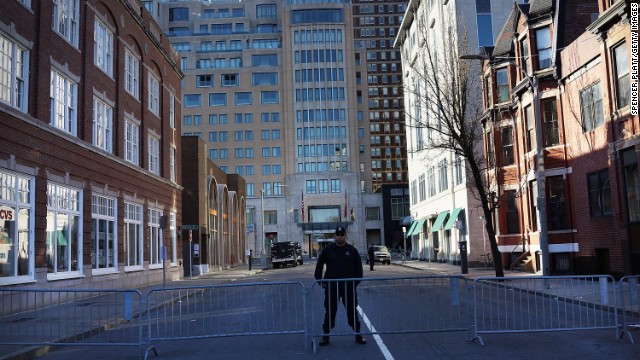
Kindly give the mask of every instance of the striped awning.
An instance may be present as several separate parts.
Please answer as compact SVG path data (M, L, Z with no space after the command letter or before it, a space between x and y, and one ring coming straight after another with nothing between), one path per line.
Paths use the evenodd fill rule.
M414 226L413 233L410 235L419 235L423 227L424 223L427 220L423 218L424 219L420 219L415 227Z
M431 232L434 232L439 231L443 224L445 219L449 212L450 211L443 211L439 213L431 229Z
M452 211L450 216L445 226L444 225L444 230L450 230L454 225L462 208L454 208Z

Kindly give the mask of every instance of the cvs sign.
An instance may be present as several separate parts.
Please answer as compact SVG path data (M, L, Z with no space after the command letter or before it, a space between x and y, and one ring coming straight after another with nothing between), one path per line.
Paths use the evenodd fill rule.
M15 219L14 209L4 206L0 206L0 221L4 220L11 221Z

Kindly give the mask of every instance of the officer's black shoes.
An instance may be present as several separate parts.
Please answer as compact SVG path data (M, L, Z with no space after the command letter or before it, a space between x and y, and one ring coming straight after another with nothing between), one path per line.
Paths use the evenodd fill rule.
M361 335L356 335L355 338L355 342L361 345L365 345L367 343L363 336Z
M326 346L330 344L329 336L323 336L319 343L319 346Z

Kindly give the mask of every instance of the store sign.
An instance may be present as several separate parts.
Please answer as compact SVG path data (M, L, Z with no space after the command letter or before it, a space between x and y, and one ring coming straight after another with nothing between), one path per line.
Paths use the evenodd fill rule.
M0 206L0 220L6 220L11 221L15 220L15 213L13 208L8 207L4 206Z

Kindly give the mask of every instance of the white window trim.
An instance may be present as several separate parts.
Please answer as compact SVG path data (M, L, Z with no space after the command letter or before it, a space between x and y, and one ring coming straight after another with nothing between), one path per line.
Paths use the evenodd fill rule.
M92 131L93 139L93 145L101 149L110 153L113 153L113 106L93 95L93 127Z
M160 115L160 81L153 73L149 72L148 75L148 110L152 113L159 117Z
M149 144L148 153L148 170L154 174L160 175L160 139L152 134L149 134L148 139Z
M140 122L135 120L129 116L125 116L125 122L124 139L125 147L123 156L125 161L135 165L139 166L140 162ZM127 138L128 134L128 124L131 123L132 129L136 129L135 134L135 138L130 140L135 140L135 142L131 141ZM134 158L128 159L127 146L130 142L133 148L130 155Z
M148 229L149 247L149 269L158 269L163 267L162 249L163 245L163 232L160 228L160 218L163 214L163 209L155 208L150 207L148 210L148 221L147 225ZM156 254L158 258L156 262L152 262ZM157 236L157 238L153 238L154 232Z
M0 37L7 43L10 48L4 55L10 57L8 58L10 68L3 70L9 73L8 96L8 101L0 98L0 102L6 103L22 112L26 112L28 105L28 97L29 93L28 89L29 79L29 63L30 47L24 46L13 37L0 32ZM2 58L0 55L0 68L2 65ZM17 62L20 56L22 57L21 62ZM21 70L21 74L18 76L19 70Z
M113 30L107 24L96 17L94 24L94 64L97 67L110 77L113 77L113 65L114 59L113 55L114 51L113 44Z
M136 265L126 265L128 260L127 255L128 250L127 243L123 243L125 256L124 262L125 264L124 272L139 271L144 270L144 245L143 241L144 237L144 231L142 214L143 208L141 204L125 201L125 213L124 222L125 226L133 223L139 230L138 237L135 241L137 244L137 251L140 262L140 264ZM128 218L126 209L129 205L132 207L140 218L141 219ZM126 235L127 228L125 228L125 234L123 234L123 240Z
M124 77L125 91L135 98L137 100L139 100L140 74L140 58L136 56L133 52L128 49L125 49L125 56L124 67L123 71Z
M54 7L53 12L52 27L53 31L59 35L69 43L76 48L78 48L79 18L79 0L53 0ZM61 23L61 15L66 15L68 22L67 24ZM63 27L63 32L60 31L61 24ZM69 5L73 7L72 9L68 9Z
M111 243L112 247L107 254L113 254L111 261L110 267L102 268L92 268L92 275L100 275L116 273L118 272L118 230L117 221L118 217L117 210L117 198L106 196L102 194L93 193L92 198L91 219L92 225L95 220L106 220L114 222L114 227L112 235L113 240ZM113 201L113 215L98 213L94 212L94 197L102 198L106 201ZM96 251L97 247L97 239L92 241L92 252Z
M57 214L61 212L68 215L76 215L78 219L77 255L77 270L62 271L58 272L57 268L55 273L47 273L47 280L59 280L84 277L82 273L83 265L83 222L84 221L83 214L83 190L64 184L57 183L49 181L47 184L47 196L49 197L48 190L49 192L49 186L53 186L57 189L63 189L66 191L78 193L78 210L64 209L60 209L56 207L52 209L49 205L49 199L47 205L47 212L53 211ZM55 199L53 203L58 203ZM67 241L71 241L71 239L67 239Z
M64 74L56 68L51 68L50 95L50 125L65 132L77 137L77 116L78 94L78 82L73 80L72 78ZM64 90L64 100L59 98L59 92ZM63 114L59 114L58 107L64 107ZM63 119L64 124L59 124L61 115ZM61 90L60 86L64 87Z

